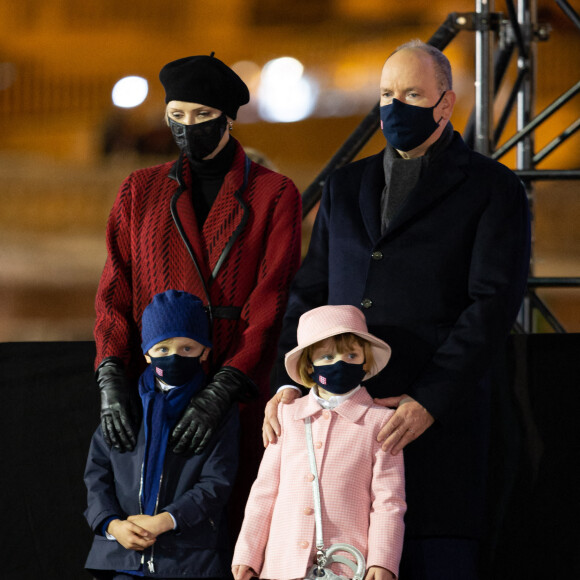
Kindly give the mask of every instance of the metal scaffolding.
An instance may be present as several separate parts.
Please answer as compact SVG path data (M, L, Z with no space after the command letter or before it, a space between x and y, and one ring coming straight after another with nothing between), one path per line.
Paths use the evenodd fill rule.
M443 51L461 30L472 31L475 35L475 105L463 135L467 144L477 151L497 160L516 147L516 173L524 183L533 216L534 194L533 182L540 180L580 180L580 170L567 169L557 170L537 170L535 166L561 145L580 128L579 118L539 152L534 153L534 131L575 96L580 92L580 79L541 112L534 116L534 105L536 89L536 53L538 43L550 39L550 25L537 22L537 0L519 0L516 7L513 0L505 0L508 15L493 11L493 0L476 0L476 11L467 13L452 12L427 42ZM379 128L379 104L378 102L347 139L303 194L303 216L307 215L319 201L325 181L333 171L352 161ZM535 291L539 288L580 287L580 278L534 277L534 253L533 248L526 295L514 331L521 333L533 333L537 327L534 314L538 311L556 333L566 333L565 329ZM494 102L509 65L517 57L517 75L495 128L493 121ZM554 1L580 32L580 17L566 0ZM516 108L516 133L498 148L497 146L515 106Z

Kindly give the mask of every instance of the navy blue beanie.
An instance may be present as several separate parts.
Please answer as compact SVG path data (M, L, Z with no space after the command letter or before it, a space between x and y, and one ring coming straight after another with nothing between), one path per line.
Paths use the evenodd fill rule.
M151 303L145 308L142 318L142 350L145 355L152 346L164 340L175 337L185 337L190 338L207 347L213 347L209 337L209 321L200 298L184 291L169 290L155 295Z
M212 52L211 56L203 55L192 56L179 59L166 64L160 71L159 77L166 93L165 103L168 103L173 100L200 104L218 109L235 121L239 107L249 102L250 97L248 87L235 72L220 60L214 57Z

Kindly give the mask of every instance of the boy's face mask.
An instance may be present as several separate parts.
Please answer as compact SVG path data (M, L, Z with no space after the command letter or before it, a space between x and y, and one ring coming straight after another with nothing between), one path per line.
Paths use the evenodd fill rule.
M227 119L226 115L222 113L219 117L200 123L189 125L178 123L172 119L169 119L169 125L175 141L180 150L190 159L196 161L201 161L215 150L219 144L227 128Z
M347 393L357 387L361 382L366 373L364 368L364 363L356 364L350 363L340 360L330 365L312 365L314 369L310 376L315 383L328 392L338 395L342 395Z
M200 357L185 357L175 354L164 357L150 357L153 371L156 376L165 383L172 386L181 386L193 379L199 372L203 372L200 361Z

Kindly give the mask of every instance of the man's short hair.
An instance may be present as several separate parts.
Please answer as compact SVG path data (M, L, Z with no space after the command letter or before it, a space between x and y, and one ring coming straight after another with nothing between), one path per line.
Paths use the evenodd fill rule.
M435 69L435 73L438 85L441 91L452 90L452 73L449 61L445 55L437 48L418 39L414 39L401 45L395 49L387 59L389 58L398 52L405 49L416 49L421 50L429 55L433 60Z

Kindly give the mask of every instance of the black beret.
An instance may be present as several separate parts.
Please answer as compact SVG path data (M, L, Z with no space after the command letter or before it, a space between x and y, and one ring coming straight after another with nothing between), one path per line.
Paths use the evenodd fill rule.
M212 52L211 56L204 55L192 56L179 59L166 64L160 71L159 77L166 94L165 102L167 103L173 100L196 103L219 109L231 118L236 119L237 112L239 107L249 102L249 91L247 86L235 72L221 61L214 57Z

